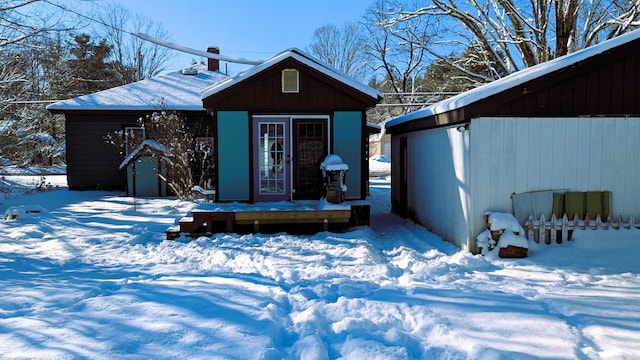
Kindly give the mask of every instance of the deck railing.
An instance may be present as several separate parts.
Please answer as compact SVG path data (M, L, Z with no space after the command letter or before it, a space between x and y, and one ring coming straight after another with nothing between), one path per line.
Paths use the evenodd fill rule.
M561 219L557 219L554 213L550 219L546 220L544 214L537 220L531 214L524 225L525 235L528 240L532 240L538 243L550 244L555 243L560 244L564 241L571 241L571 235L574 229L614 229L616 230L621 229L640 228L640 223L635 223L634 217L630 217L626 223L621 215L615 221L610 215L606 221L602 221L599 214L593 221L587 213L584 219L580 219L576 213L573 220L569 220L566 213Z

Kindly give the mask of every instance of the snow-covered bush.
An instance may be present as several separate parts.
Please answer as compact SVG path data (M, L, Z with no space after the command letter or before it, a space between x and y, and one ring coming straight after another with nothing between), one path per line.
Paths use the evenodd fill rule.
M26 219L30 217L30 214L39 213L47 213L46 209L41 206L37 205L28 205L30 206L22 205L17 206L13 206L8 208L5 212L4 219L7 220L11 220Z

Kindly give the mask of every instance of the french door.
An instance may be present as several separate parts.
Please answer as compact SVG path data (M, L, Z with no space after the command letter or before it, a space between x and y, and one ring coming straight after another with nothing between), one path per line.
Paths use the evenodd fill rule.
M319 199L322 194L322 182L320 164L328 152L328 117L257 116L253 116L253 196L255 201L275 201L297 199Z
M272 201L289 200L291 196L290 165L290 139L289 118L264 117L254 118L253 126L254 140L253 162L254 164L254 197L256 201Z
M293 147L294 151L293 184L295 191L293 198L297 200L308 199L317 199L321 198L324 192L322 174L320 165L328 153L326 136L327 130L327 121L320 119L299 119L293 118Z

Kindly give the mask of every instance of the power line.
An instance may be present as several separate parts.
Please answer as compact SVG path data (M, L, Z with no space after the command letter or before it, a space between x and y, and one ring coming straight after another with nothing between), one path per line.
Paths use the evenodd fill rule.
M263 60L259 60L231 57L194 49L176 44L141 33L135 33L128 31L81 13L58 4L53 3L49 0L42 0L44 2L69 12L86 19L108 27L125 33L140 39L146 41L168 48L182 52L200 56L202 57L235 63L254 65L262 64Z
M71 9L58 4L54 3L49 0L41 0L44 2L60 9L74 14L90 21L95 22L104 26L106 26L115 30L123 32L132 36L137 37L135 33L129 31L107 23L101 20L94 18Z

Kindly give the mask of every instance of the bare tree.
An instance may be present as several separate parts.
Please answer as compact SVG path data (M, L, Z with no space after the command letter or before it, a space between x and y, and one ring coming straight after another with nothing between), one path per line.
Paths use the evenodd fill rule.
M168 39L168 33L163 27L152 20L143 16L134 14L120 4L112 3L101 10L99 15L102 35L113 48L113 57L115 69L120 78L121 84L125 84L154 76L163 71L170 57L169 49L143 40L131 35L131 33L143 33L158 38Z
M23 164L52 164L64 157L64 127L60 119L49 114L45 110L46 100L58 95L60 81L66 72L53 69L50 65L64 65L64 51L59 47L54 50L55 46L61 44L67 32L82 25L83 20L78 19L62 8L47 0L0 0L0 120L2 124L0 155L4 160L17 161Z
M538 64L624 33L640 25L640 1L600 0L533 0L529 1L507 0L472 0L459 3L454 0L432 0L429 4L407 10L399 6L387 10L383 21L386 26L401 32L404 24L420 18L435 19L444 31L430 43L415 43L423 47L432 55L447 62L452 53L467 51L467 56L457 58L450 65L467 73L470 79L480 82L487 82L518 70ZM476 68L479 64L491 70L479 73L471 70L470 63Z
M64 31L72 29L75 25L69 25L76 21L70 21L65 13L55 6L51 6L47 0L0 0L0 50L9 45L21 43L32 37L46 33Z
M431 19L426 17L413 17L400 22L392 22L388 9L402 9L401 3L395 0L379 0L367 12L364 21L369 39L366 49L375 73L382 77L381 81L376 78L371 84L390 96L385 96L384 104L403 104L407 106L398 106L388 107L377 116L382 119L401 114L416 109L411 104L419 103L421 100L417 93L423 91L421 78L423 77L428 65L426 47L437 28L430 23Z
M365 39L359 24L347 22L340 26L329 24L321 27L315 30L310 48L311 53L327 64L353 78L363 81L368 73L368 62L365 53Z

